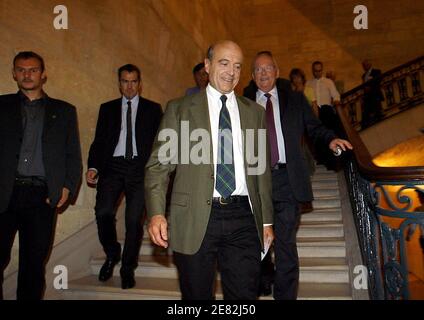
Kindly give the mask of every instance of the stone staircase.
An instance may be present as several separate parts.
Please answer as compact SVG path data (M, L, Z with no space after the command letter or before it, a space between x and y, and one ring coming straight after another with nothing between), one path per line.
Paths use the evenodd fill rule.
M333 172L328 171L319 165L312 180L315 199L313 203L314 211L302 215L301 224L297 234L298 248L300 260L300 276L299 299L352 299L349 275L349 268L346 261L346 247L344 235L337 175ZM159 248L153 245L146 235L140 251L139 266L135 272L137 284L135 288L128 290L120 290L119 266L115 267L115 276L106 283L102 283L97 280L97 276L105 258L102 253L91 259L90 274L69 282L69 289L62 293L61 299L104 299L145 300L180 299L180 294L176 267L172 262L172 253L168 250ZM222 299L219 276L217 275L217 299ZM270 296L260 299L272 299Z

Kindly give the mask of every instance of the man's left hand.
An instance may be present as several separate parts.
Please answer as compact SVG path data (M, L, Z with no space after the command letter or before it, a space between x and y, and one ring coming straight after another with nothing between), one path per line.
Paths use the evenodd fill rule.
M268 243L271 244L273 243L274 237L273 227L272 225L270 226L264 226L263 230L264 236L264 244Z
M342 149L344 151L348 150L346 149L352 150L353 148L349 141L342 139L337 138L335 139L334 139L330 142L329 147L334 153L337 153L337 149L338 147Z
M69 197L70 190L66 188L63 188L62 190L62 194L61 198L58 203L57 206L59 208L63 206L67 201ZM45 203L50 204L50 200L48 197Z

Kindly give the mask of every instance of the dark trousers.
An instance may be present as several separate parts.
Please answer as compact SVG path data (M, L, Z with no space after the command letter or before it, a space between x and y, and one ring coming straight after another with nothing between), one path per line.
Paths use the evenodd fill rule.
M340 134L340 122L334 107L329 105L322 105L319 109L319 118L325 127L332 130L338 135Z
M299 261L296 242L296 234L299 226L300 220L299 206L292 192L289 182L287 171L286 169L280 169L278 170L272 170L273 197L274 213L274 228L275 238L274 242L275 262L276 267L274 285L274 298L277 300L293 300L297 298L299 279Z
M258 290L260 270L260 258L261 246L254 218L248 200L244 203L221 205L213 204L207 230L199 251L193 255L188 255L174 252L174 261L178 269L182 299L187 300L214 300L214 283L217 265L220 271L223 294L225 300L256 300Z
M19 268L18 273L17 296L17 300L38 300L42 299L45 287L45 266L53 243L56 218L55 209L46 204L47 194L47 188L42 186L15 186L12 195L9 206L6 212L0 213L0 299L3 299L2 293L3 275L11 257L11 251L16 233L19 232Z
M263 294L262 293L261 291L270 286L274 283L275 270L275 266L272 260L272 248L270 248L270 249L264 258L261 262L261 267L260 284L259 295Z
M122 158L114 158L105 170L99 177L95 210L99 239L106 255L109 259L119 260L121 253L121 247L117 239L116 224L116 208L123 193L126 197L125 220L126 231L125 236L125 242L122 257L122 266L123 270L134 270L138 265L138 257L143 235L142 221L144 213L144 192L143 169L137 162L137 160L126 160Z

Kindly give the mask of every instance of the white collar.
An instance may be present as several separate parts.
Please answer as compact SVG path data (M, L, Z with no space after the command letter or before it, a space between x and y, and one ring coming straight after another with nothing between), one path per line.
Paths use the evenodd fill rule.
M132 106L138 106L139 102L139 95L137 95L130 100L128 99L124 96L122 96L122 105L127 105L128 101L131 101Z
M206 89L207 94L211 96L213 100L219 100L222 95L226 95L228 100L231 100L236 97L235 96L234 91L229 92L231 93L223 94L216 89L209 83Z
M273 89L272 89L267 93L271 94L274 98L278 98L278 92L276 86L274 86ZM266 93L260 89L258 87L258 92L260 95L260 97L264 96Z

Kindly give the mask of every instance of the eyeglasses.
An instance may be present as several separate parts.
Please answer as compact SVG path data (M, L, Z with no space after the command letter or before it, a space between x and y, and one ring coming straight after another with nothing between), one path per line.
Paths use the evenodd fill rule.
M264 67L256 67L254 70L255 73L270 72L274 71L275 70L275 66L273 65L268 65Z

